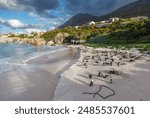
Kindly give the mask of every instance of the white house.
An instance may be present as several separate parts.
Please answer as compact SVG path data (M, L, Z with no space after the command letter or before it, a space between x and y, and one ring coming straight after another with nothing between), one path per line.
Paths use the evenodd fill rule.
M97 24L96 27L101 28L106 26L108 24L104 23L102 24Z
M148 19L148 16L139 16L135 17L132 17L131 20L143 20Z
M76 26L73 28L77 29L81 26Z
M101 24L110 24L112 22L109 20L103 20L105 21L100 21Z
M99 22L103 24L108 23L108 20L104 20L106 21L101 21Z
M113 17L115 18L110 18L110 20L112 23L115 22L119 21L120 19L117 17Z
M97 24L93 21L91 21L87 24L90 25L94 25Z

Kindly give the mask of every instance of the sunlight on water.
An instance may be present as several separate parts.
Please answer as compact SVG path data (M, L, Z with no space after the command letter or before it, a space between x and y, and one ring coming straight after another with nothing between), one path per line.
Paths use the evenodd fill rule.
M0 73L6 72L9 71L14 70L21 66L21 67L25 67L27 65L26 62L30 60L50 53L61 49L66 49L62 46L58 46L52 47L48 46L38 47L34 47L30 45L20 44L14 43L11 43L7 44L0 44Z

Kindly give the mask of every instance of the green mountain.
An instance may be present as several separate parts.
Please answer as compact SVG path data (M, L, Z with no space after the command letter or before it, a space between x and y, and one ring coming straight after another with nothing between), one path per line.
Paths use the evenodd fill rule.
M102 16L99 17L88 14L78 14L70 18L69 20L59 27L59 28L63 28L67 26L74 26L84 24L90 21L98 21L110 18L111 17L121 17L125 18L139 16L150 16L150 0L138 0L138 1L131 3L120 8L113 12L106 15Z

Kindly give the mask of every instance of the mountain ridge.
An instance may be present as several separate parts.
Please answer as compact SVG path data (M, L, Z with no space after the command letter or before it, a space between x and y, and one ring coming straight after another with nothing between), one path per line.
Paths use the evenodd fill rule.
M69 19L69 20L59 27L60 28L62 28L68 26L72 26L81 25L88 22L92 20L97 21L99 20L99 17L91 15L92 14L84 13L81 13L77 14Z
M111 17L119 17L126 18L138 16L149 16L150 18L150 0L139 0L135 2L133 2L122 7L108 14L101 16L96 16L86 13L81 13L77 14L69 19L69 20L59 27L59 28L63 28L69 26L75 26L84 24L89 22L90 21L98 21L107 19Z
M100 19L101 20L106 19L112 17L119 17L126 18L138 16L150 16L150 0L138 0L138 1L131 3L122 7L118 9L117 10L105 15L99 17Z

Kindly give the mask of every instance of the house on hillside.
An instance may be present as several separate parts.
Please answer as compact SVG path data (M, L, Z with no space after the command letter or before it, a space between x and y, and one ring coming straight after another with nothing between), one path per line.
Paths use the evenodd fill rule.
M96 24L96 27L101 28L105 27L107 24Z
M88 24L89 26L97 24L93 21L90 21Z
M112 22L110 23L117 22L120 20L118 17L117 17L112 18L108 19Z
M110 22L110 20L103 20L105 21L100 21L101 24L109 24Z
M81 27L79 26L74 26L75 29L79 29Z
M111 20L103 20L105 21L100 21L100 23L96 24L96 27L100 28L104 27L109 24L111 24Z
M132 17L131 20L137 21L144 20L148 19L148 16L138 16L136 17Z

